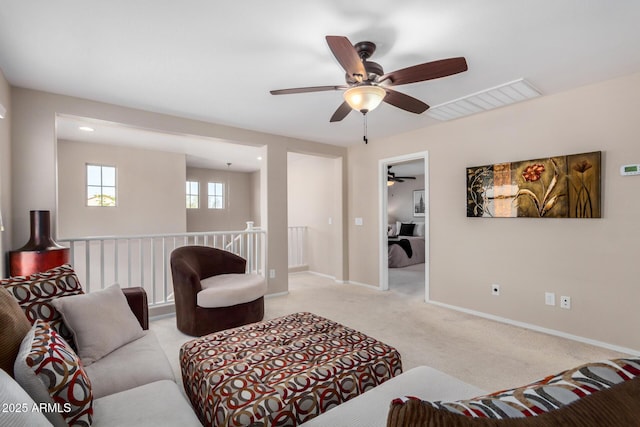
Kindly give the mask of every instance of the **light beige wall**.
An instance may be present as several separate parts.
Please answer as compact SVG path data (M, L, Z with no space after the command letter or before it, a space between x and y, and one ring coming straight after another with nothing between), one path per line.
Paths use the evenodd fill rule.
M413 132L351 148L349 152L349 225L356 216L364 216L364 227L350 226L350 280L378 286L378 257L377 218L378 206L376 180L378 159L425 150L429 150L430 196L430 296L432 300L619 346L640 350L640 334L635 333L636 325L640 324L640 312L637 308L640 297L638 252L640 207L640 177L620 177L619 166L629 163L640 163L640 119L640 73L597 84L553 96L547 96L509 107L421 129ZM602 178L603 218L587 220L571 219L501 219L467 218L465 210L465 167L592 151L602 150L603 174ZM571 311L544 305L544 291L572 297ZM502 286L499 298L489 294L492 282Z
M180 154L118 146L59 140L58 145L58 236L62 238L96 236L178 233L186 232L185 195L185 155ZM86 163L116 166L117 176L117 207L86 207Z
M187 227L187 232L214 231L245 230L247 221L256 221L252 216L254 199L253 190L252 174L232 171L195 168L187 167L187 180L200 182L200 209L186 209ZM207 209L207 182L222 182L225 187L225 209Z
M288 288L287 271L287 239L286 154L288 150L308 152L337 157L346 155L346 149L339 147L198 121L48 93L15 87L11 89L12 103L12 190L13 196L12 207L13 217L11 223L14 232L11 240L15 243L27 240L29 232L28 211L34 209L51 210L54 235L56 231L56 191L55 179L56 151L55 120L56 114L66 114L93 118L165 132L220 138L240 144L265 146L266 164L263 173L267 180L264 189L262 224L267 231L269 257L267 268L276 270L276 277L269 280L269 293L285 292Z
M341 258L334 256L335 251L340 251L341 245L342 218L341 187L342 178L339 167L342 163L342 159L333 159L321 157L289 153L288 160L288 213L290 226L307 226L307 237L306 256L309 270L337 278L342 279L341 266Z
M0 102L7 111L5 119L0 119L0 209L3 219L5 227L5 231L0 233L0 277L5 277L9 274L5 269L5 252L14 249L11 245L11 153L11 104L10 96L11 92L10 87L1 70L0 71Z
M401 183L397 182L392 186L388 187L388 214L389 224L398 221L407 223L414 222L424 222L425 217L413 217L413 191L416 190L424 189L424 174L416 175L416 180L407 180Z

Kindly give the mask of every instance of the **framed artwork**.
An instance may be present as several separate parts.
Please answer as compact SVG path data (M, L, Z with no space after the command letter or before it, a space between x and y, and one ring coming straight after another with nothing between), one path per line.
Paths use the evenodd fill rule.
M521 217L544 218L601 218L601 151L594 152L481 166L467 168L467 217Z
M413 217L425 217L425 204L424 197L425 193L423 188L423 190L413 190Z

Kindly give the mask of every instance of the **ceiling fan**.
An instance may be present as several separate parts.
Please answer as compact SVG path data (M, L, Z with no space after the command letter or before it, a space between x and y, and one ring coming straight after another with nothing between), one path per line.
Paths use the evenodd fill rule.
M386 167L388 168L387 177L387 182L388 186L390 186L394 184L392 183L399 182L404 182L404 180L410 179L414 180L417 178L414 176L396 176L396 174L395 173L391 171L391 165L390 165Z
M391 87L444 77L466 71L468 67L464 57L457 57L434 61L412 66L385 74L381 65L368 60L375 51L376 47L374 43L367 41L360 42L353 45L346 36L326 36L326 40L332 53L346 72L344 85L319 86L274 90L269 92L274 95L340 90L345 90L344 95L345 100L332 115L329 122L335 122L343 120L353 108L365 114L374 109L383 101L396 107L413 113L420 114L428 109L429 105L415 98L392 89Z

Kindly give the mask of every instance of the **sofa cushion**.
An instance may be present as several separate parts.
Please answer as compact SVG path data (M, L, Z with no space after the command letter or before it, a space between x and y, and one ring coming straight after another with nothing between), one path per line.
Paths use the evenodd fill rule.
M66 264L41 273L36 273L29 276L17 276L6 279L0 280L0 284L4 285L13 295L25 313L32 325L38 318L45 321L69 344L74 347L73 335L63 322L59 313L50 302L59 298L83 293L81 285L72 267Z
M51 423L47 419L42 412L34 409L37 405L20 385L3 370L0 370L0 403L2 407L0 411L0 426L23 427L51 427Z
M91 380L94 397L98 398L133 388L156 381L163 380L175 381L175 377L170 364L156 336L153 331L145 331L144 336L116 350L85 368L87 374Z
M105 289L86 294L57 299L51 302L61 314L65 323L74 334L79 355L85 366L89 366L97 360L126 344L143 336L143 330L128 304L126 299L118 285L113 285Z
M83 368L81 361L65 341L45 322L38 319L34 325L24 338L14 368L16 380L29 394L34 401L51 405L44 413L49 421L56 426L78 425L85 426L91 425L93 410L93 399L90 381Z
M640 418L640 378L635 378L615 385L611 387L580 398L560 408L535 416L503 419L483 418L474 418L451 412L445 409L439 409L427 402L414 398L406 400L395 400L391 405L387 420L387 427L423 426L427 427L554 427L558 426L573 427L609 427L632 426L637 425Z
M30 331L31 325L15 298L3 287L0 287L0 344L0 368L13 377L13 366L22 341L26 334Z
M124 426L149 427L167 426L194 427L201 427L201 424L176 383L168 380L164 380L151 383L95 400L95 406L94 427L120 427Z
M206 308L228 307L239 304L250 302L262 297L266 293L267 287L266 282L263 276L256 274L220 274L201 280L201 285L202 289L197 295L197 306Z

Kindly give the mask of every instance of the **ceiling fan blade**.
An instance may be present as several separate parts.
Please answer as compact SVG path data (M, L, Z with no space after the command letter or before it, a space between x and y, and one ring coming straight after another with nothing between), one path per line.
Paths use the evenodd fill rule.
M339 36L326 36L326 40L332 52L342 67L344 68L348 75L353 77L358 81L368 80L368 75L363 63L354 47L347 37Z
M427 104L415 98L405 94L392 90L388 88L385 88L387 94L384 99L384 103L385 102L399 108L413 113L420 114L427 110L430 107Z
M424 81L444 77L462 72L467 71L468 67L464 57L455 57L421 64L388 73L382 76L378 81L390 80L394 86Z
M345 100L338 108L331 117L330 122L335 122L343 120L352 110L352 109L346 101Z
M415 180L416 178L417 177L405 176L399 176L401 177L397 177L395 178L402 179L411 179Z
M270 92L272 95L293 94L300 93L317 92L326 91L341 90L346 89L349 87L344 85L340 86L335 85L333 86L323 86L309 87L295 88L275 90L271 90Z

